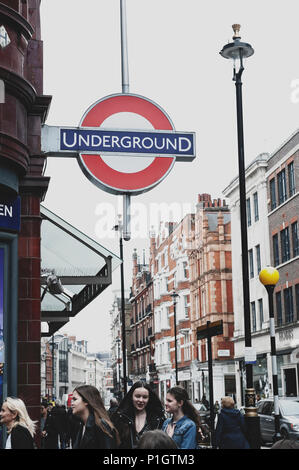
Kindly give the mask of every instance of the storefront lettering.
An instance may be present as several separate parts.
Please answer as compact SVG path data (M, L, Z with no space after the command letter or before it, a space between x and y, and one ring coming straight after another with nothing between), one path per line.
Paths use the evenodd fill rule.
M282 341L292 340L293 338L293 329L286 329L284 330L279 332L279 340Z

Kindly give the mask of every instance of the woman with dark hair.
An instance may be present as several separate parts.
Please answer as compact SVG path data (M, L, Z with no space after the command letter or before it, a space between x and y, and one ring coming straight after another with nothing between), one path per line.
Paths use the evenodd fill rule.
M119 433L121 443L119 448L124 449L132 449L136 448L141 437L145 432L156 429L160 429L165 418L162 405L157 395L152 390L149 385L140 381L134 384L121 402L117 410L113 415L112 419Z
M196 449L197 445L197 437L200 430L200 419L198 413L189 400L187 392L182 387L173 387L168 392L166 398L166 407L165 405L166 412L170 413L173 417L166 420L163 425L162 430L166 432L175 442L179 449Z
M115 449L119 443L118 434L105 409L100 393L95 387L88 385L81 385L76 388L73 393L72 404L72 410L74 415L80 418L81 424L75 441L72 449Z

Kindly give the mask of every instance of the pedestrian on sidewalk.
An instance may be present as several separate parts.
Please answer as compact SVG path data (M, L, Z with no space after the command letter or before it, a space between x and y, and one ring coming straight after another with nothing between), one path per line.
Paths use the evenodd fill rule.
M245 428L244 417L238 409L235 409L235 403L232 397L227 396L222 398L221 401L222 408L218 417L215 436L216 446L220 449L249 449L250 447L245 434Z
M34 441L34 437L36 430L36 422L32 421L29 416L24 402L18 398L7 397L2 406L0 413L0 421L1 425L5 425L7 430L8 436L6 443L5 449L35 449Z
M73 414L79 417L81 422L80 428L73 446L73 449L115 449L119 443L119 437L114 425L111 421L107 412L100 394L96 387L89 385L83 385L76 387L73 393L72 406Z
M164 423L162 429L164 431L174 440L179 449L196 449L198 445L200 429L200 419L197 411L190 402L186 390L179 386L169 389L166 398L166 404L165 408L167 412L171 414L173 418L168 418Z
M54 424L53 418L51 413L51 409L46 401L42 401L41 406L41 449L58 449L58 433Z
M110 418L111 418L118 408L119 404L117 399L115 398L111 398L110 401L110 407L108 411Z
M140 381L134 384L121 402L117 410L114 414L112 419L119 433L121 442L120 447L122 449L133 449L137 447L139 441L144 433L151 430L160 429L165 419L162 403L156 394L149 385Z

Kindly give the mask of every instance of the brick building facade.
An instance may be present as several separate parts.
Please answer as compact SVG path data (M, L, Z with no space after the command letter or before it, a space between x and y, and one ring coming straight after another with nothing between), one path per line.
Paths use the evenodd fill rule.
M236 390L234 380L234 346L233 342L234 320L232 289L231 233L230 211L225 202L218 199L212 200L209 194L198 195L198 202L196 208L194 230L189 234L188 254L190 269L190 302L191 308L193 396L198 399L204 394L208 395L207 354L207 340L197 341L196 331L199 326L206 325L207 321L213 322L223 320L223 335L212 337L212 351L215 400L227 394L234 395Z
M283 395L292 395L297 396L299 392L298 367L295 353L299 345L299 328L298 324L299 318L299 132L298 130L276 150L272 153L268 161L267 176L269 232L270 242L271 264L278 269L280 277L274 292L274 306L277 336L279 393Z
M192 393L190 368L191 362L191 326L189 269L187 251L187 243L188 235L194 228L194 215L188 213L179 224L168 223L162 228L156 237L153 233L150 240L150 271L153 277L154 289L154 314L155 336L155 363L159 380L159 395L164 401L168 389L175 384L175 345L174 322L174 307L176 310L177 340L178 383L186 389L191 397ZM178 295L175 308L171 294L174 290Z
M145 380L150 383L155 388L157 384L157 378L153 359L154 337L153 300L153 285L151 273L149 271L149 265L145 263L145 258L142 264L138 262L138 258L136 250L134 250L133 257L133 271L131 293L130 299L132 306L131 329L131 348L130 350L131 364L130 378L133 382L141 380Z
M41 153L41 126L45 120L51 98L43 95L43 50L40 27L40 0L2 0L0 4L1 22L10 41L9 45L0 48L0 79L5 83L5 103L0 104L0 189L1 198L21 196L21 228L17 239L18 251L14 251L11 241L13 234L0 233L1 240L9 249L9 267L18 277L18 287L11 284L8 288L10 297L9 315L6 319L6 343L7 349L5 379L6 393L20 396L25 402L32 420L39 420L40 416L40 259L40 203L45 194L49 181L43 174L45 159ZM18 266L14 265L14 257L17 252Z

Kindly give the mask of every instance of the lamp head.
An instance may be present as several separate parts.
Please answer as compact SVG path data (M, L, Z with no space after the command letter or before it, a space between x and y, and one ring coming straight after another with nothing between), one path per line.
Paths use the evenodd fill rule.
M260 271L259 275L259 279L262 284L266 287L267 286L275 286L277 283L279 279L279 271L272 267L267 267Z
M225 58L234 60L247 58L254 54L254 50L250 44L239 41L241 40L240 32L241 24L233 24L232 27L234 32L233 39L234 42L226 44L220 52L220 55Z

